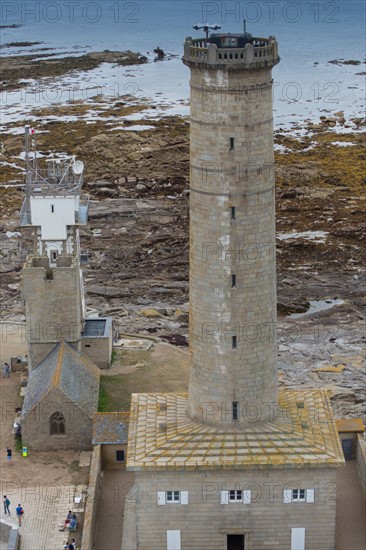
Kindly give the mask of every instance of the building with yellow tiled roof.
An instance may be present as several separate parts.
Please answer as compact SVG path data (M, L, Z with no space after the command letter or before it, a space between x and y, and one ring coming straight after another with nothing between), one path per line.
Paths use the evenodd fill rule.
M274 158L273 143L272 69L279 61L277 42L274 37L264 38L254 37L245 31L241 34L210 34L206 24L206 38L186 38L183 61L190 69L191 104L190 195L190 374L188 394L133 394L128 439L127 470L135 472L136 487L135 500L125 504L122 550L335 550L336 470L344 461L335 423L327 394L318 390L310 391L278 390L277 373Z

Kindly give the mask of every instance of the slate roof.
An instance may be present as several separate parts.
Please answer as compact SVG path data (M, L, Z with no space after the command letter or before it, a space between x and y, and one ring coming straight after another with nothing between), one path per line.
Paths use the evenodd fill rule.
M80 354L65 341L60 341L37 366L29 372L28 384L22 409L22 415L25 416L49 393L56 388L62 392L67 399L76 403L84 412L90 416L97 410L98 405L100 370L84 355Z
M93 444L127 444L128 434L129 413L115 412L111 412L96 413L93 418Z
M279 414L275 420L264 424L254 425L246 428L233 424L216 426L196 421L187 416L187 394L132 394L128 442L127 470L135 471L146 470L219 469L335 467L345 463L330 403L326 392L318 390L297 391L293 390L280 390L279 395Z

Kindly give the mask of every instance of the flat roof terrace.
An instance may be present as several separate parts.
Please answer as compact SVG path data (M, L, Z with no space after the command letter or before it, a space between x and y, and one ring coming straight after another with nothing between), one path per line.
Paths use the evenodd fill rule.
M82 338L108 338L112 329L112 320L109 316L104 318L86 318L84 325L84 330L82 334Z

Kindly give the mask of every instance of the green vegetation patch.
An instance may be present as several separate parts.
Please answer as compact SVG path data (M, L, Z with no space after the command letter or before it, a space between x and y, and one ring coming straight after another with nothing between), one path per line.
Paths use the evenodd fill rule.
M147 352L126 352L119 354L115 364L117 368L124 367L127 374L102 375L100 379L99 412L129 411L132 393L154 393L187 392L188 380L188 354L184 351L178 349L173 351L171 347L159 346Z

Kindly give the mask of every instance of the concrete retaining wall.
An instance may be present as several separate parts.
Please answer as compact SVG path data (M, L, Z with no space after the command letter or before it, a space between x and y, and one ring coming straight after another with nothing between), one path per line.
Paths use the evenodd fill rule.
M0 547L9 550L18 550L20 541L19 530L18 526L9 521L2 519L0 522Z

